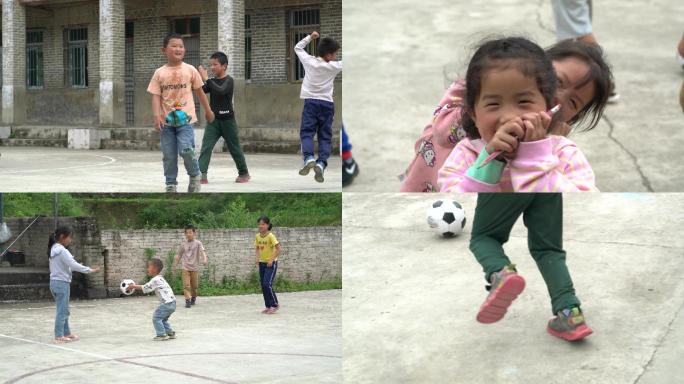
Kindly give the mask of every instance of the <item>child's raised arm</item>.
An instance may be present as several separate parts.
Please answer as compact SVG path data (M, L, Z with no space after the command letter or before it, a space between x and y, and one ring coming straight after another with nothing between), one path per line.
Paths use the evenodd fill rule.
M318 38L319 34L315 31L310 35L308 35L301 40L295 45L294 50L299 59L304 65L309 64L312 60L316 59L308 53L305 49L308 44L314 39Z

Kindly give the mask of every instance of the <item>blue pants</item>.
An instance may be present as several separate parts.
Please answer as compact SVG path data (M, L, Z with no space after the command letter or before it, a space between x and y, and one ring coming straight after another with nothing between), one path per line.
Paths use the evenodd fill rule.
M352 151L352 146L350 141L349 140L348 135L347 135L343 124L342 129L342 152Z
M273 288L273 283L277 270L277 261L273 261L272 267L268 267L266 262L259 262L259 269L260 281L266 309L267 308L273 308L278 307L278 302L276 294Z
M167 185L176 185L178 172L178 156L180 155L183 159L186 170L189 176L193 177L200 175L198 160L196 155L194 137L194 131L192 125L186 125L178 127L164 126L160 134L161 148L163 155L163 162L164 174Z
M314 157L314 135L318 135L318 147L319 155L317 162L326 167L331 152L332 128L334 113L334 103L322 100L314 99L305 99L304 107L302 113L300 132L301 147L304 161Z
M68 318L70 314L69 309L70 287L70 283L59 280L50 280L50 290L56 302L56 313L54 329L55 338L71 335Z
M176 308L176 303L174 300L173 302L161 304L159 306L155 311L153 315L153 323L155 330L157 336L163 336L168 334L173 333L173 331L168 321L169 317L175 312Z

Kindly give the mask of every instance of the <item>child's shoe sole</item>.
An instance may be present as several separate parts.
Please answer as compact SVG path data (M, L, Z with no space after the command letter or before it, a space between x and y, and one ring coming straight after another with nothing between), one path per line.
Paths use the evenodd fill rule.
M303 176L304 176L308 175L311 169L315 167L316 164L315 161L311 161L307 163L299 170L299 174Z
M500 320L505 316L507 309L511 304L520 294L525 289L525 282L522 276L518 275L512 275L504 280L500 286L492 293L487 298L481 306L476 318L478 322L487 324L496 322ZM493 286L491 289L495 289Z
M317 166L315 166L314 168L315 178L314 176L315 181L320 182L318 183L323 183L324 181L323 171L321 167Z
M555 330L548 326L547 329L548 333L552 335L563 339L569 341L577 341L582 339L592 334L593 330L585 324L577 326L572 332L559 332Z

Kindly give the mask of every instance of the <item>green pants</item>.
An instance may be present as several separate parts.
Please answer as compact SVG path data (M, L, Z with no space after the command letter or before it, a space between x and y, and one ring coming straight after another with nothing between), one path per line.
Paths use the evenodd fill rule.
M199 166L201 173L207 174L213 148L221 136L223 137L228 147L230 153L236 165L239 175L247 175L248 171L245 158L239 142L237 126L234 117L226 120L221 120L217 119L207 125L204 133L199 161Z
M483 268L487 282L491 274L512 263L504 252L503 244L507 242L513 226L522 213L523 221L528 230L528 247L545 281L551 300L553 315L562 309L581 305L576 295L566 263L566 254L562 247L562 193L479 193L475 213L470 243L470 249Z

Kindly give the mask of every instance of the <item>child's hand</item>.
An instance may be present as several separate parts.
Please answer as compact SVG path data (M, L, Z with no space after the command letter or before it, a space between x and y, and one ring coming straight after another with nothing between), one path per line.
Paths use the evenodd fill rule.
M517 117L502 124L497 130L491 140L487 143L486 147L487 153L491 154L497 151L501 151L508 155L512 155L516 152L519 142L519 138L524 137L525 133L523 122L519 117Z
M542 140L547 137L549 125L551 121L550 115L547 112L543 111L539 113L528 113L522 116L521 117L523 121L525 129L525 133L521 141L528 142Z
M317 31L313 31L311 34L311 36L312 40L313 40L317 39L320 35Z
M100 267L94 266L92 267L91 268L91 273L96 273L100 271L101 269Z
M268 260L267 267L271 268L269 267L272 267L273 263L273 262L271 259L269 262Z
M154 128L157 132L161 132L163 128L163 125L164 121L162 117L157 115L154 118Z
M203 81L206 82L208 78L208 71L201 65L200 64L198 68L197 68Z
M212 123L215 119L215 116L213 112L214 111L208 110L205 113L205 117L208 123Z

